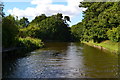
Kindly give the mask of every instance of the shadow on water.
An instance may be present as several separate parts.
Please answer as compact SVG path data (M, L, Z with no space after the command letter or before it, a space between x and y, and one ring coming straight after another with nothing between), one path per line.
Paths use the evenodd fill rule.
M79 43L75 43L57 42L48 42L50 43L45 43L45 45L46 47L42 49L36 50L30 53L31 54L27 56L22 58L18 58L14 60L4 60L3 67L3 77L6 78L115 78L117 77L118 65L118 60L117 56L111 54L86 45Z

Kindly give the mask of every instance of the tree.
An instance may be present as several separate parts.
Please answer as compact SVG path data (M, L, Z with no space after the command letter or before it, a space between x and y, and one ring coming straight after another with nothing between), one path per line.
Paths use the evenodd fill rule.
M60 13L59 13L56 15L58 19L62 19L63 17L64 16Z
M115 42L119 42L120 40L120 25L119 27L110 29L107 31L107 35L110 40Z
M25 35L30 35L30 36L35 38L39 38L45 41L51 40L54 41L70 41L70 29L67 24L66 24L62 18L63 18L62 14L60 13L58 13L58 14L47 17L44 19L40 21L40 20L36 18L30 23L29 27L24 30L20 30L22 31L21 34L22 35L26 34L24 35L27 36Z
M72 40L73 41L82 41L83 39L83 27L82 22L80 22L77 24L72 26L71 28Z
M28 26L29 24L28 18L23 17L23 19L22 17L19 21L20 26L23 28Z
M64 16L64 20L66 24L67 22L66 21L72 22L70 20L70 17L68 16Z
M4 7L3 9L4 6L2 2L0 2L0 14L3 18L5 14L4 13L3 11Z
M47 18L48 17L44 14L39 15L41 16L36 16L34 20L32 20L31 24L34 23L39 23L43 20Z
M84 40L88 41L93 40L95 42L102 42L100 41L107 40L108 38L106 32L110 29L118 27L120 23L120 7L119 9L120 2L81 2L79 6L79 7L88 8L86 9L88 10L84 11L84 19L82 21L84 28L83 30L84 34L83 36Z
M54 15L48 18L46 18L46 19L41 21L39 26L41 31L40 32L41 35L39 37L44 40L53 40L62 41L66 41L70 40L70 28L68 27L67 26L64 22L64 20L60 18L62 18L62 16L60 13L58 17L58 15L59 14L55 15ZM57 19L56 17L57 15Z
M2 37L3 41L2 39L3 47L4 48L10 47L15 45L16 39L18 32L18 28L16 24L15 23L15 18L13 16L9 15L9 16L3 18L2 23L2 34L3 36Z

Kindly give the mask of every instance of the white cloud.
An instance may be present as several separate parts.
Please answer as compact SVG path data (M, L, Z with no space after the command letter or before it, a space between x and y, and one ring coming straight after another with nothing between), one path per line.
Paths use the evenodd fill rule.
M52 0L32 0L31 3L31 4L44 5L51 4L52 2Z
M78 7L80 2L83 0L64 0L64 2L67 2L67 5L58 4L54 4L52 3L57 1L54 0L32 0L31 3L32 5L36 5L36 7L34 8L30 7L27 7L27 8L23 10L18 8L15 8L8 10L8 14L9 13L13 15L20 17L18 18L25 17L32 19L36 16L42 14L46 14L48 16L58 13L62 13L63 15L67 15L71 17L75 17L77 15L82 11L84 10L84 8L80 8Z

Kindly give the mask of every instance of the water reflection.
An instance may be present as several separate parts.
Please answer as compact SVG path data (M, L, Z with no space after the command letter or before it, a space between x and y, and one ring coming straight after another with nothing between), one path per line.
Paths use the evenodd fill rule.
M114 78L118 76L117 74L118 72L118 57L114 55L110 55L112 54L106 52L106 53L98 49L85 45L84 46L83 52L84 54L84 65L85 63L84 67L84 71L85 71L87 76L92 77L107 78Z
M86 45L85 45L78 43L59 43L56 42L52 43L46 43L46 48L41 49L31 52L29 56L23 58L19 58L15 60L4 60L3 71L3 77L16 78L111 78L109 77L113 78L117 77L118 64L117 61L118 58L114 55L109 54L111 53L104 52Z
M82 64L83 61L81 60L83 59L82 56L78 56L82 54L79 50L79 52L77 51L78 49L77 45L76 47L74 43L70 43L66 51L67 55L66 58L70 59L66 61L65 69L67 70L68 69L69 74L66 75L66 77L71 78L81 77L82 79L83 75L81 75L82 73L82 71L80 71L82 68L83 67ZM80 45L79 48L81 48Z

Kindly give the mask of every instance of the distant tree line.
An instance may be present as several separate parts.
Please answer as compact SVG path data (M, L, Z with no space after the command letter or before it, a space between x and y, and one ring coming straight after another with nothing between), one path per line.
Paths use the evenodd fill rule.
M50 16L47 17L45 14L41 14L40 16L36 16L35 19L34 19L30 22L28 27L22 28L18 31L20 31L19 36L23 37L30 36L30 37L42 39L44 41L69 41L70 39L70 35L71 37L70 32L70 27L68 27L67 21L70 21L70 18L67 16L64 17L64 20L62 15L63 14L59 13L58 14Z
M33 19L30 23L27 18L24 17L19 20L18 21L18 17L13 17L12 15L6 16L5 15L2 19L2 30L3 28L2 32L3 48L18 47L25 47L29 50L30 49L35 49L43 46L44 45L43 42L48 41L70 41L71 34L69 25L68 26L67 21L71 21L70 20L69 16L64 16L64 19L61 13L58 13L58 14L50 16L46 16L45 14L41 14L40 16L36 16L35 19Z
M43 42L50 41L89 41L100 42L106 40L110 40L115 42L119 42L120 40L120 2L80 2L79 8L80 7L87 8L87 10L83 12L84 16L84 18L82 21L77 24L72 26L73 27L69 27L68 20L70 23L70 17L68 16L64 16L60 13L57 13L56 15L48 16L44 15L46 14L42 14L38 16L36 16L30 23L28 19L24 17L19 20L18 21L18 17L13 17L12 15L6 16L5 17L2 9L2 11L0 15L2 16L2 38L3 48L16 47L21 47L32 48L32 49L41 47L44 45ZM5 6L1 4L2 8L3 10L3 6Z

